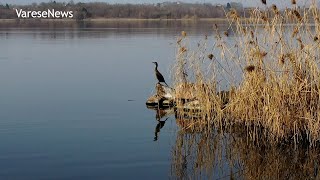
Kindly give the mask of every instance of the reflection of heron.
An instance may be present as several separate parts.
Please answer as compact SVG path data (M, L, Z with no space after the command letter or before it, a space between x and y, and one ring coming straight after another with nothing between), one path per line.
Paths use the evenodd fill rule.
M160 131L164 126L166 121L167 121L169 117L167 116L171 116L174 115L174 109L172 108L162 108L151 106L147 106L147 108L151 109L156 111L156 115L155 116L157 123L156 127L155 128L154 135L155 133L154 140L155 141L159 140L158 139L158 135ZM165 118L167 118L163 121L160 120L163 119Z
M158 63L156 62L152 62L156 65L155 69L155 73L157 78L160 84L161 82L165 83L169 88L168 84L165 82L163 75L159 72L157 68L158 68Z
M158 139L158 134L160 131L160 129L164 127L165 123L166 122L168 118L167 117L164 121L160 121L159 119L157 126L156 124L155 133L154 141L157 141Z

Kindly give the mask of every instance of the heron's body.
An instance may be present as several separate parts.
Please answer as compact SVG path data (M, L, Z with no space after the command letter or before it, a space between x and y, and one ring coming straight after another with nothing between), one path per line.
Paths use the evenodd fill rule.
M167 83L166 83L164 78L162 74L159 72L157 68L158 68L158 63L156 62L152 62L156 65L155 70L156 78L157 78L159 83L163 82L164 83L169 87Z

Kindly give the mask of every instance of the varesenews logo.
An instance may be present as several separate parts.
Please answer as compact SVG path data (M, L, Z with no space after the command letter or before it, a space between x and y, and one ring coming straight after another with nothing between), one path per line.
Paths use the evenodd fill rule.
M57 11L53 9L49 9L46 11L26 11L22 9L15 9L16 13L18 18L73 18L73 11Z

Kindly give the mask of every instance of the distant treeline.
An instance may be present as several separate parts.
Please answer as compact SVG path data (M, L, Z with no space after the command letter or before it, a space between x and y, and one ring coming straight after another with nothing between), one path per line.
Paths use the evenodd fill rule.
M224 4L219 5L207 4L194 4L177 2L171 3L143 4L110 4L102 2L82 3L74 3L73 1L67 2L57 2L53 1L48 3L35 3L28 5L23 5L0 4L0 19L13 19L18 18L14 9L20 9L32 11L45 11L49 9L54 9L58 11L74 11L74 18L79 20L83 19L92 18L128 18L151 19L173 19L196 18L221 18L225 17L225 12L232 8L236 8L238 12L243 15L245 11L241 3L236 3L232 2Z

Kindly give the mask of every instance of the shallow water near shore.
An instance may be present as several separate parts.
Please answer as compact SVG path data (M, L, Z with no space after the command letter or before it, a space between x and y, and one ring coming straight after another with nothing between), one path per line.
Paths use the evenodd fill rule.
M247 142L247 134L242 132L241 128L236 132L226 132L224 135L215 130L210 133L185 131L181 129L181 120L176 120L173 111L167 111L168 115L161 118L162 124L157 121L160 112L146 108L145 101L153 93L156 80L153 73L154 66L151 62L157 60L159 64L159 69L170 84L170 68L175 58L175 45L178 35L185 29L193 42L207 35L212 35L212 24L193 25L157 24L138 25L126 24L106 24L102 26L95 26L84 24L71 28L45 28L23 28L13 27L0 29L0 92L1 96L0 107L0 140L2 144L0 151L0 179L142 179L195 178L228 179L232 177L243 179L292 177L297 178L318 177L319 162L315 161L320 154L318 149L298 148L288 145L276 147Z

